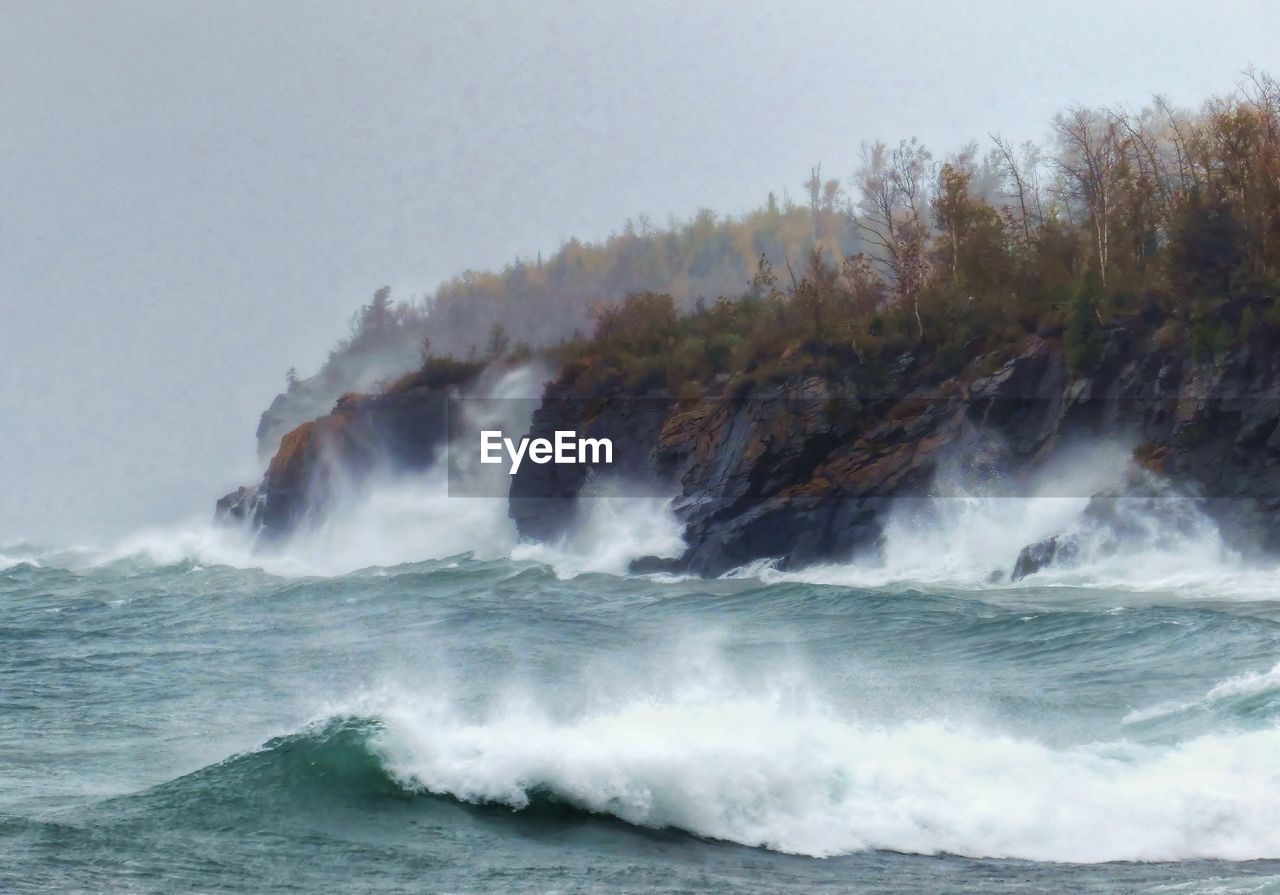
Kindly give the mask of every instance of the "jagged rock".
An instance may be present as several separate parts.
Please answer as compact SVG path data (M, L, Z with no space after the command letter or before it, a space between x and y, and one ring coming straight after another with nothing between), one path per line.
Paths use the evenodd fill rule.
M1014 568L1011 573L1010 580L1016 582L1043 569L1053 563L1058 554L1059 544L1059 538L1055 536L1023 547L1018 556Z
M298 426L283 436L260 484L240 488L216 502L215 520L253 525L268 539L284 535L323 514L340 484L356 486L373 470L383 464L401 469L422 469L431 463L447 436L449 389L416 387L411 382L405 388L379 395L344 395L329 414Z
M680 571L682 567L678 559L649 555L631 560L628 570L633 574L673 573Z
M685 526L686 551L676 566L709 575L765 557L793 565L878 551L886 514L896 501L927 496L944 459L980 476L997 469L1015 481L1080 441L1116 437L1138 445L1135 461L1201 498L1195 506L1220 524L1235 547L1280 550L1280 353L1257 346L1220 353L1212 362L1199 362L1155 337L1153 320L1122 317L1103 327L1097 361L1089 368L1068 372L1060 337L1053 331L1030 337L1016 352L975 360L964 374L944 381L930 381L927 353L908 352L887 366L874 391L858 386L854 360L846 373L801 374L769 387L748 387L744 376L719 377L708 400L682 403L666 392L632 395L622 387L582 395L568 376L549 384L531 425L533 436L560 429L612 439L619 454L613 467L599 473L674 489L674 510ZM219 500L220 517L252 520L270 531L287 531L324 507L330 466L358 474L384 456L406 466L427 464L444 434L443 393L410 389L399 394L353 398L284 436L261 484ZM580 497L597 477L581 466L524 464L511 481L509 511L523 537L553 539L575 520ZM1099 494L1084 513L1094 551L1143 535L1111 495ZM1017 579L1080 554L1079 532L1063 532L1023 549L1011 574ZM1181 521L1164 520L1176 534Z
M255 486L242 486L218 500L215 506L215 519L220 522L231 523L244 523L252 521L256 512L259 496L259 489Z
M1017 581L1051 566L1069 566L1087 555L1097 558L1105 558L1125 552L1151 548L1168 550L1180 539L1194 539L1203 520L1203 502L1179 491L1163 479L1142 468L1131 470L1121 486L1102 491L1092 496L1080 516L1069 530L1026 546L1020 551L1010 577L1012 581Z

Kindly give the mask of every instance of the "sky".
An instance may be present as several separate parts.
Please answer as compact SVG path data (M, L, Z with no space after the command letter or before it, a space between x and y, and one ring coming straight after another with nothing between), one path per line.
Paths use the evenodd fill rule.
M1217 3L1084 0L1055 4L974 0L967 2L537 2L269 2L0 0L0 539L100 543L140 527L210 517L214 498L261 475L253 454L257 417L284 383L285 369L314 372L358 305L385 283L397 298L417 298L451 275L553 250L569 237L602 238L642 213L658 222L705 207L740 214L785 188L797 196L812 164L829 176L852 175L863 140L917 136L938 153L997 131L1016 140L1042 137L1054 112L1074 103L1140 106L1157 91L1188 107L1235 85L1248 64L1280 74L1280 5L1268 0Z

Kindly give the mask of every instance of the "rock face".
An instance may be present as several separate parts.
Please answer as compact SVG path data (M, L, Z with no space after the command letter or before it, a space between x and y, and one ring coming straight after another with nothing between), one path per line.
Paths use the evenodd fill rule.
M962 373L945 379L916 368L916 357L906 354L870 389L865 380L825 370L760 388L724 376L705 399L683 401L664 391L579 394L568 378L549 383L531 424L531 437L548 437L557 429L612 440L619 454L607 472L574 465L524 464L511 480L509 510L523 537L553 539L574 521L582 498L603 477L633 483L632 493L675 493L674 510L685 525L687 552L676 561L647 558L641 568L716 574L763 557L795 565L877 551L882 542L886 511L897 502L928 497L943 464L977 480L998 474L1010 489L1077 443L1104 437L1125 440L1140 465L1199 498L1196 507L1226 527L1237 546L1280 550L1280 474L1280 353L1256 343L1196 363L1176 341L1157 337L1159 320L1120 318L1102 330L1096 359L1083 369L1069 372L1061 338L1030 336L1015 351L973 359ZM409 468L428 465L445 436L447 389L407 388L391 395L343 398L332 412L285 435L260 485L225 496L217 506L221 518L251 521L269 533L287 532L322 510L339 475L358 477L384 457ZM1011 574L1018 579L1082 550L1078 533L1065 532L1024 549ZM1111 529L1118 544L1127 536L1124 518L1107 518L1110 495L1102 494L1084 515L1095 533Z
M551 428L576 428L582 421L625 438L634 450L628 466L671 484L676 515L685 523L688 549L673 567L712 575L764 557L795 565L875 551L881 543L886 512L893 503L928 496L943 460L977 478L998 473L1016 492L1017 482L1075 444L1112 437L1137 446L1133 459L1199 498L1194 505L1225 527L1239 547L1280 550L1280 473L1280 357L1254 346L1225 353L1208 362L1193 363L1180 348L1162 346L1150 321L1130 317L1104 327L1096 362L1071 376L1060 338L1031 337L1010 357L975 359L968 370L987 368L985 375L965 374L930 386L913 381L909 356L898 365L898 376L873 395L825 376L804 377L740 398L716 396L685 406L668 397L665 414L632 412L624 396L597 399L600 410L574 416L572 403L564 400L538 422ZM511 513L524 535L549 538L572 518L581 472L549 475L544 467L516 477ZM1023 550L1012 576L1022 578L1053 562L1067 561L1081 549L1079 537L1064 533ZM1134 533L1114 512L1118 495L1101 494L1091 502L1084 518L1118 546ZM664 570L674 564L646 557L641 567ZM1157 508L1171 496L1139 492Z
M270 539L297 529L324 512L339 489L346 485L357 486L363 477L383 463L404 469L420 469L430 465L447 437L449 389L412 387L377 396L344 395L329 414L298 426L284 436L259 485L240 488L217 501L215 517L223 521L250 525Z
M657 493L662 475L652 461L653 445L676 404L672 396L664 391L652 391L640 396L619 395L612 398L582 398L559 382L548 383L542 400L532 415L528 437L553 439L555 431L574 431L581 438L610 439L615 455L606 470L609 478L625 483L625 494ZM525 462L511 480L508 511L523 536L538 540L551 540L572 524L579 510L578 497L593 475L591 465L536 464Z
M1027 546L1020 551L1010 577L1012 581L1018 581L1043 569L1054 563L1058 557L1059 547L1059 537L1055 535L1051 537Z
M1083 511L1067 530L1026 546L1020 551L1010 578L1017 581L1051 566L1071 566L1085 558L1102 559L1146 549L1168 550L1203 536L1205 501L1185 495L1163 478L1141 469L1129 471L1122 486L1105 490L1091 496Z
M342 395L373 390L378 383L401 376L421 362L420 332L410 327L398 327L365 339L361 344L333 354L318 374L291 382L287 390L277 395L260 417L256 435L259 458L264 462L274 455L286 435L304 423L325 415Z
M1043 394L1061 392L1066 378L1060 350L1044 340L1037 340L990 375L964 385L954 380L938 388L911 388L905 375L870 395L824 376L806 376L741 397L719 395L682 405L670 398L645 404L642 413L622 396L596 401L602 410L585 424L622 437L633 450L627 465L676 490L675 513L685 524L688 550L675 567L713 575L764 557L795 565L876 550L882 539L884 514L893 501L927 496L940 460L949 456L978 467L1025 461L1036 454L1052 434L1057 403L1042 401ZM581 472L550 473L543 467L518 474L512 488L512 514L523 535L550 538L571 517ZM561 399L535 427L575 428L574 403ZM554 513L534 495L554 495ZM643 567L668 565L647 557ZM901 375L909 369L909 358L899 365Z

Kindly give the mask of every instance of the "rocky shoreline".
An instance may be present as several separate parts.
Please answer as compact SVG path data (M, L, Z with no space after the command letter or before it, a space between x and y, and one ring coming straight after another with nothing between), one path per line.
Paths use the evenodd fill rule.
M701 397L680 399L661 389L630 395L623 389L582 391L565 374L547 384L530 426L530 436L565 428L627 446L611 474L647 482L675 496L672 508L685 527L686 553L675 559L645 558L634 564L637 571L668 569L713 576L762 558L790 566L876 553L882 543L886 513L899 501L929 497L944 464L977 478L997 476L1014 496L1021 481L1080 444L1109 437L1131 446L1135 469L1147 470L1181 499L1192 497L1242 552L1280 550L1280 355L1256 341L1198 362L1161 335L1160 320L1139 316L1116 319L1102 328L1096 358L1084 369L1070 371L1060 333L1031 335L1014 351L974 358L959 375L938 381L915 369L915 355L903 354L876 390L857 385L857 378L816 371L767 385L722 376ZM257 527L267 539L278 538L323 512L336 475L355 482L380 462L417 470L432 464L447 438L447 403L463 383L434 386L410 383L381 395L343 397L332 412L286 434L259 485L239 489L218 501L218 518ZM574 522L589 475L587 468L526 465L512 478L508 508L523 538L553 540ZM1065 534L1027 547L1010 573L1015 579L1071 557L1070 538ZM1138 489L1095 495L1093 519L1123 540L1124 526L1104 512L1107 498L1162 498Z

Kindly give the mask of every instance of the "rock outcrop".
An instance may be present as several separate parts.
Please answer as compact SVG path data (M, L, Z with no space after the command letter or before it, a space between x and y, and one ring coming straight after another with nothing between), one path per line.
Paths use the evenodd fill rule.
M552 384L549 399L535 417L534 429L574 428L609 434L628 445L627 476L663 482L677 494L673 510L686 525L687 552L674 564L647 557L639 568L677 568L712 575L764 557L790 566L877 550L882 538L885 512L894 501L927 496L944 457L976 469L1028 463L1052 436L1061 401L1045 401L1045 395L1061 395L1067 376L1058 345L1034 338L1024 349L988 375L970 381L950 380L939 386L912 385L910 355L896 365L897 376L873 391L830 376L812 375L734 395L731 382L720 393L684 403L652 396L641 402L621 394L573 400L564 384ZM573 515L577 492L585 475L581 469L540 467L520 471L512 485L512 513L522 533L532 538L552 538Z
M1106 489L1091 496L1083 511L1068 529L1026 546L1020 551L1010 576L1011 581L1018 581L1050 566L1069 567L1087 559L1098 560L1150 549L1166 551L1207 536L1202 529L1205 523L1204 501L1187 495L1164 479L1139 467L1130 469L1122 486Z
M1230 529L1235 542L1262 550L1280 550L1280 475L1280 355L1256 343L1197 361L1153 319L1133 316L1102 327L1095 357L1082 369L1069 371L1062 340L1055 335L1029 336L1016 350L972 359L960 374L940 378L910 352L889 365L873 387L853 369L833 373L830 365L768 385L755 385L746 376L720 377L703 399L681 399L661 389L630 395L622 387L580 393L571 377L549 382L528 434L537 438L561 429L612 440L619 454L609 469L525 463L511 481L508 510L524 537L553 539L574 522L582 496L604 477L629 483L627 493L675 493L674 510L685 525L687 552L675 561L646 558L639 567L715 574L764 557L792 566L878 550L888 510L897 502L928 497L943 463L976 480L998 476L1009 493L1075 444L1106 436L1135 446L1133 460L1197 499L1196 507ZM382 457L409 468L426 466L445 437L446 390L411 386L386 395L344 398L332 412L285 435L260 486L232 493L218 503L221 517L252 521L270 533L287 531L323 509L335 475L358 476ZM1065 532L1024 549L1011 575L1022 578L1079 550L1078 536ZM1098 530L1110 525L1121 539L1124 520L1105 518L1108 495L1099 495L1086 514Z
M1032 336L1011 356L976 358L962 375L934 384L911 374L911 357L897 365L899 376L873 393L829 376L809 376L737 397L718 395L683 405L668 396L661 420L651 404L641 414L621 395L594 398L596 410L576 416L563 388L553 384L559 403L540 422L554 429L587 426L619 435L632 447L627 468L670 483L676 513L686 526L687 553L674 563L647 557L639 566L714 574L763 557L794 565L876 551L882 540L886 512L894 503L928 496L943 460L978 480L998 475L1011 495L1051 460L1079 444L1105 437L1130 443L1136 465L1162 475L1248 549L1280 550L1280 475L1280 364L1272 353L1248 346L1196 364L1179 345L1162 345L1150 320L1127 317L1103 328L1096 359L1085 369L1070 374L1061 338ZM524 535L549 538L571 519L582 473L547 473L545 467L516 477L511 512ZM1068 560L1080 550L1079 535L1064 533L1023 550L1012 576L1023 577L1050 563ZM1097 494L1084 520L1119 546L1133 533L1114 512L1116 494ZM1154 508L1187 501L1137 490Z
M363 478L383 464L409 470L429 467L447 437L449 388L410 385L382 395L347 395L340 398L332 411L285 434L259 485L240 488L217 501L215 518L232 523L250 525L268 539L287 534L323 514L342 487L358 487Z

